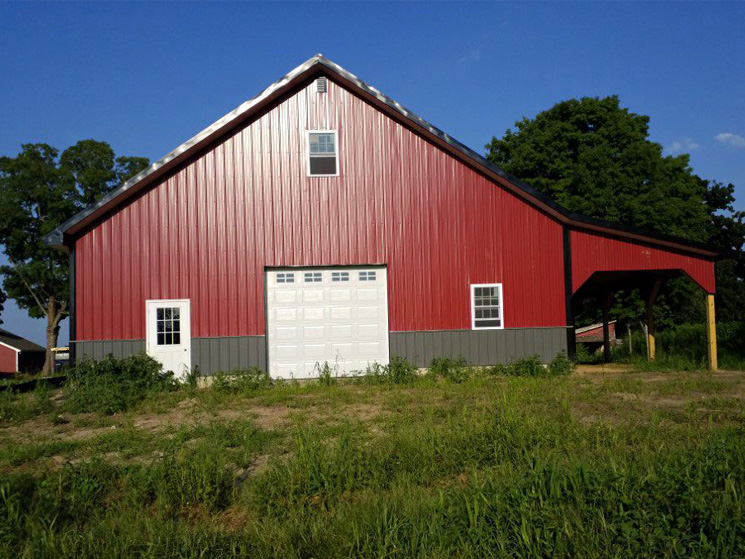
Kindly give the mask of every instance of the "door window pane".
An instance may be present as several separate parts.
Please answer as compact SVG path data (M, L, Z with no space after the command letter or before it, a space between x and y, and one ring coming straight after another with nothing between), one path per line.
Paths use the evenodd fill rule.
M180 310L176 307L161 307L156 310L156 337L157 345L176 345L180 344Z

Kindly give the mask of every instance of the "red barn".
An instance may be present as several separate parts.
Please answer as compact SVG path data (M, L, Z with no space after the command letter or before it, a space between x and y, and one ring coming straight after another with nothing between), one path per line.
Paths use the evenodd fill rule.
M326 361L340 372L351 372L398 354L423 367L436 355L462 355L473 364L487 364L538 353L545 361L573 347L572 306L577 299L634 284L646 289L651 304L662 280L685 273L707 293L713 295L715 250L679 239L653 235L572 214L326 58L317 55L64 224L47 238L50 244L69 251L72 271L71 347L75 356L123 356L144 350L177 372L198 366L202 373L252 366L267 368L274 377L308 377Z
M45 348L6 330L0 328L0 374L8 374L20 372L38 372L43 366L45 358Z

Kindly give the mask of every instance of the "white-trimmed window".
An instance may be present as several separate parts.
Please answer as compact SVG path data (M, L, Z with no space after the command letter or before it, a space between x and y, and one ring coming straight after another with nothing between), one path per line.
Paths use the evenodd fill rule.
M317 131L308 131L308 176L338 176L339 172L338 163L338 156L337 133L335 130L319 130Z
M333 272L332 273L332 281L335 282L348 282L349 280L349 272L343 271L344 272L335 271Z
M359 274L359 280L364 282L365 281L376 281L376 272L374 271L360 271Z
M503 328L503 311L502 284L471 284L471 301L472 329L499 329Z
M294 273L290 272L278 272L276 275L276 283L294 283L295 278L294 277Z

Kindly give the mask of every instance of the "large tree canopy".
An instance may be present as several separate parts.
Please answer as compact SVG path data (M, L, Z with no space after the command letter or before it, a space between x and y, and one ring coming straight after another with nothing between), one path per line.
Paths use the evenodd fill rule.
M25 144L17 157L0 157L0 243L11 264L0 268L6 293L33 317L47 317L47 359L44 372L49 373L54 365L50 349L56 345L60 322L68 313L69 284L67 255L45 245L42 238L80 210L113 189L148 165L148 159L136 157L116 157L108 143L91 140L82 140L58 156L58 150L46 144Z
M734 318L741 312L736 310L745 296L742 279L745 275L745 261L742 250L745 234L742 212L733 212L734 185L705 180L695 175L689 166L689 155L665 156L661 145L649 140L649 117L636 114L621 106L617 95L604 98L586 98L563 101L533 118L520 120L501 139L495 137L487 146L487 157L498 166L527 182L570 210L590 216L712 244L737 253L736 262L718 266L718 284L728 294L726 299L720 297L719 307L724 318ZM692 301L692 290L673 283L662 303L679 320L689 320L700 306Z

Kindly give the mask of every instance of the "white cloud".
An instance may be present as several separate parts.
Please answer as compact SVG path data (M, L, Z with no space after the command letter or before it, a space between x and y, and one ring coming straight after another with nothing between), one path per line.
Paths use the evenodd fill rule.
M731 133L720 133L715 136L715 140L721 143L729 145L734 147L741 148L745 148L745 137L737 134Z
M669 153L675 155L682 153L688 153L697 149L701 146L692 139L690 138L686 138L679 141L675 141L669 146L664 149Z
M477 48L471 50L464 56L460 58L459 63L466 63L472 61L476 61L480 59L481 52L481 48Z

